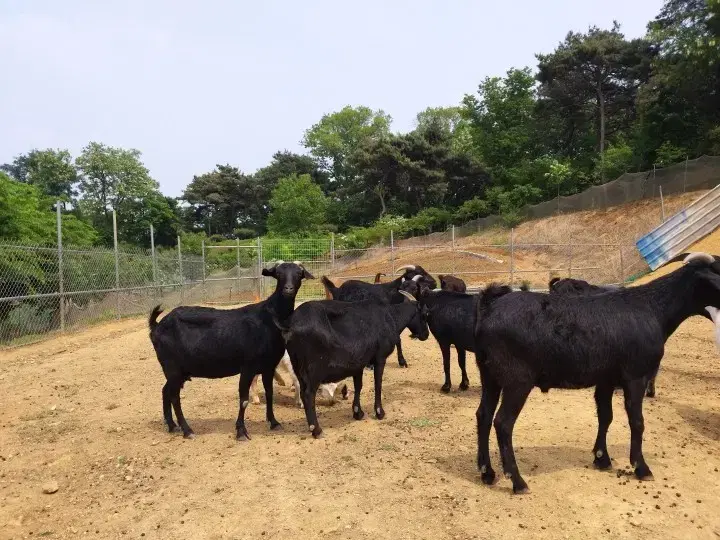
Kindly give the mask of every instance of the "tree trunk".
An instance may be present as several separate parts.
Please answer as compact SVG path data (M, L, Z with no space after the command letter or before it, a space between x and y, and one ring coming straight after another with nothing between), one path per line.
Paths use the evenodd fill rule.
M381 213L379 217L383 217L387 211L385 202L384 197L384 188L380 185L375 188L375 191L378 196L380 200L382 209L381 208Z
M605 180L604 158L605 142L605 99L602 90L602 84L601 80L598 80L597 87L597 94L599 113L599 147L601 162L601 180Z

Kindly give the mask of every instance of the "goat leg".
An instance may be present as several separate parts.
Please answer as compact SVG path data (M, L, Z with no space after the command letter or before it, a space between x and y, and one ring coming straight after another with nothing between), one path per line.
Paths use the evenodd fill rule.
M598 420L598 430L596 440L593 448L594 466L601 470L606 470L612 467L611 459L608 454L606 438L608 429L613 419L612 400L614 389L614 385L601 384L596 387L594 396L596 405Z
M301 391L304 403L304 407L309 429L313 437L317 439L322 437L322 430L318 422L315 403L317 390L319 385L316 383L310 384L306 383L301 380Z
M498 404L501 391L500 387L490 376L485 368L481 364L480 368L481 376L481 399L480 404L476 412L478 439L478 449L477 462L478 468L481 473L482 482L487 485L493 485L496 481L496 474L491 465L489 447L489 440L492 424L493 417Z
M280 428L281 424L277 420L274 415L273 404L273 382L275 370L273 369L272 371L263 373L262 375L263 385L265 389L266 399L266 419L270 424L270 429L273 430Z
M180 399L180 391L182 387L182 383L176 383L171 387L170 394L174 411L185 438L191 439L195 437L194 433L186 421L182 411Z
M444 343L440 346L443 359L443 367L445 379L443 386L441 387L441 391L445 393L449 393L452 386L451 382L450 365L450 347L448 343Z
M503 388L503 394L501 403L494 421L503 468L506 477L511 478L514 494L523 494L529 491L527 484L521 476L517 465L512 442L512 434L515 423L533 386L515 385Z
M171 403L172 399L170 393L171 389L169 381L164 384L162 391L163 409L163 416L169 432L172 433L176 430L177 426L174 421L172 416Z
M630 456L630 461L635 470L636 477L641 480L653 480L653 476L651 471L645 461L642 451L642 442L644 430L644 422L642 410L642 402L646 388L646 383L644 379L636 379L623 384L625 406L628 417L631 435Z
M374 376L375 402L374 407L377 420L382 420L385 416L385 412L382 406L382 380L386 359L384 358L378 358L373 376Z
M236 423L236 437L238 441L244 441L251 440L245 425L245 413L249 405L249 391L254 375L246 371L241 373L239 384L239 395L240 405L238 417Z
M469 389L469 379L466 368L466 351L456 345L456 350L458 357L458 363L461 370L461 383L459 387L460 391L465 391Z
M360 393L362 389L363 382L362 379L363 376L362 371L358 374L353 375L354 391L354 396L352 408L353 408L353 418L356 420L362 420L364 416L364 413L361 408L360 401Z
M402 350L401 340L399 337L397 344L397 353L399 366L407 369L408 365L404 357Z

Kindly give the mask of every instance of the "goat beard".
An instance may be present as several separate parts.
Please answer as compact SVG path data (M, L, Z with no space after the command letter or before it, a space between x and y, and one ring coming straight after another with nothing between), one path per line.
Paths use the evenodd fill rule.
M715 338L716 346L720 352L720 309L716 308L712 306L706 306L706 310L710 315L715 326Z

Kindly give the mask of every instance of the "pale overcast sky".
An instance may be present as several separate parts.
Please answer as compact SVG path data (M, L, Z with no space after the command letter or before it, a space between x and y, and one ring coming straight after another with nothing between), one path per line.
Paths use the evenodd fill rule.
M500 2L460 0L271 1L209 0L0 0L0 164L33 148L69 148L75 156L91 139L115 146L137 148L164 193L177 197L192 177L227 161L249 173L267 164L276 150L304 151L299 143L304 130L325 114L349 104L381 108L393 117L393 131L412 130L416 113L427 106L456 105L465 93L473 93L484 76L502 75L509 67L535 66L534 53L551 51L569 30L585 31L590 24L608 28L616 18L629 38L643 35L647 23L658 13L663 0L520 0Z

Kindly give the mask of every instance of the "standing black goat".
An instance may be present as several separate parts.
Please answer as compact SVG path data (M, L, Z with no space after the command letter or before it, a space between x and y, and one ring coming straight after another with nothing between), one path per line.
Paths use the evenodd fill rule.
M469 379L466 368L466 351L475 352L474 324L476 315L476 304L478 296L464 293L448 291L428 291L422 286L411 280L403 284L401 288L418 298L427 308L428 327L437 341L442 353L445 378L441 390L446 393L450 392L451 388L450 360L451 346L455 347L461 372L460 390L464 391L469 388ZM417 294L419 288L423 293Z
M585 295L599 294L618 290L622 287L614 285L594 285L583 280L571 278L560 278L556 277L549 280L548 288L550 294ZM657 373L654 373L649 379L646 390L646 397L654 398L656 394L655 384Z
M179 307L173 310L159 322L160 306L155 307L149 318L150 337L167 381L162 390L164 419L171 433L177 427L172 418L171 403L185 438L191 438L195 435L183 416L180 400L180 390L191 377L210 378L222 378L240 374L239 388L240 406L236 426L237 438L241 440L250 439L244 422L245 412L249 402L249 389L255 375L261 373L266 396L266 418L273 430L280 426L273 413L273 378L275 370L285 351L285 343L274 320L285 321L293 313L296 295L303 279L315 279L300 263L280 263L271 268L262 270L262 274L277 279L276 289L268 299L255 304L232 310L220 310L202 307Z
M318 387L323 383L337 382L352 375L354 384L353 417L358 421L365 415L360 406L363 370L368 365L374 366L375 399L374 409L377 419L383 419L385 414L382 404L382 378L387 358L399 341L401 332L407 327L411 332L411 337L426 341L429 334L424 314L424 308L409 294L402 291L403 302L394 304L365 301L352 303L329 300L307 302L299 306L290 319L289 325L280 323L294 372L299 380L304 407L309 428L315 438L320 437L322 430L316 417L315 398Z
M616 387L622 387L631 431L630 461L639 480L653 477L642 453L643 420L642 403L648 379L657 369L663 354L666 340L684 320L693 315L702 315L712 320L720 303L720 258L703 253L681 255L670 261L684 260L684 266L647 284L597 295L581 296L550 295L528 292L485 291L479 299L475 332L476 354L482 381L482 397L477 413L478 439L478 464L484 484L492 484L496 480L489 454L489 433L494 422L504 471L511 478L515 494L525 492L528 486L519 473L512 444L513 427L533 387L570 389L594 387L598 418L598 432L593 450L595 466L602 469L611 467L606 441L607 430L612 420L612 395ZM496 416L495 411L502 391L502 402Z
M396 269L399 271L404 270L403 274L394 280L386 283L372 284L357 280L348 280L337 288L325 275L321 279L328 297L339 301L348 302L371 301L383 304L403 302L403 297L398 291L403 282L414 278L418 283L426 286L431 289L435 289L437 284L434 278L418 265L406 265ZM398 362L401 367L407 367L407 363L402 352L401 340L398 340L397 345Z

